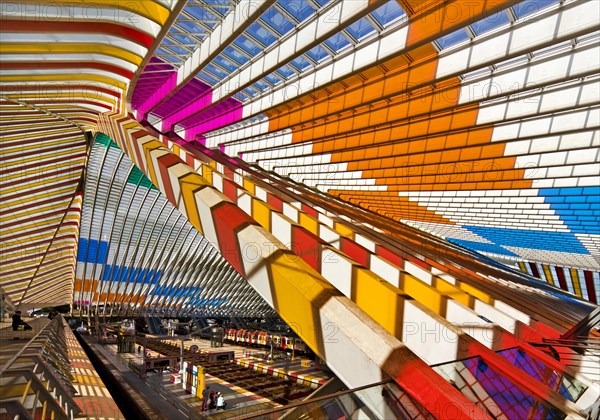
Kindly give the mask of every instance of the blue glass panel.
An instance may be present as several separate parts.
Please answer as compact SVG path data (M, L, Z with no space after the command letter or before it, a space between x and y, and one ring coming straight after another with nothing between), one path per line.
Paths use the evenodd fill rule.
M181 27L185 29L185 31L193 33L207 33L204 29L192 22L186 21L178 21L176 24Z
M335 51L339 51L346 46L350 44L350 41L346 38L344 37L342 33L337 33L325 41L323 42Z
M257 94L259 92L250 86L243 90L244 93L251 97Z
M177 54L183 54L181 55L189 54L189 52L185 49L179 46L173 45L172 46L168 46L171 51Z
M232 72L238 69L238 65L235 64L229 60L221 56L217 56L216 58L215 56L214 62L224 68L231 72Z
M231 5L230 4L229 0L204 0L204 2L211 5L211 9L215 10L222 15L228 14L229 10L227 6ZM222 6L224 7L219 7Z
M290 62L296 68L299 70L303 70L305 68L310 66L310 63L302 56L300 56Z
M283 15L273 8L269 8L260 18L267 24L281 35L285 34L295 27L294 25L285 19Z
M355 39L359 40L370 33L374 31L373 27L364 17L351 25L346 29Z
M184 8L184 11L188 13L198 20L204 20L202 21L211 20L218 20L219 18L210 12L209 8L202 6L197 6L193 7L189 6Z
M122 281L126 281L138 283L156 284L161 275L161 271L143 269L136 267L106 265L106 268L103 274L103 280Z
M546 365L546 364L532 357L520 348L513 348L496 352L515 366L540 382L545 383L549 388L554 389L558 387L560 392L563 396L571 401L575 402L579 397L588 387L568 374L563 374Z
M314 1L320 5L318 6L322 6L321 7L326 5L331 0L316 0Z
M589 252L573 234L568 232L552 232L536 230L527 230L500 228L493 228L478 226L465 226L463 227L485 238L498 245L513 246L516 244L520 247L527 248L563 252L583 254L589 254Z
M244 96L242 92L239 92L235 94L232 96L236 99L241 100L239 101L243 102L247 101L248 98L245 95Z
M525 0L520 3L513 6L513 9L517 17L520 18L527 15L535 13L546 7L550 5L558 2L560 0Z
M218 80L216 78L204 71L203 71L199 73L198 76L202 81L207 83L212 86L218 84Z
M223 51L223 55L227 57L238 64L239 65L241 65L249 61L249 59L231 46L229 46Z
M371 16L377 20L382 26L385 26L391 22L395 20L404 14L403 10L395 0L388 2L371 13Z
M196 41L189 37L184 35L169 35L173 38L181 43L186 44L194 44L197 42ZM163 42L168 40L166 39Z
M600 216L594 212L600 207L600 187L571 187L569 188L554 188L540 189L539 195L545 198L545 202L550 204L550 208L553 209L560 218L573 233L594 234L600 233Z
M457 44L466 40L470 38L469 37L465 29L462 28L441 38L437 39L437 41L441 48L444 49Z
M293 16L300 22L304 21L306 19L315 13L315 10L304 0L279 0L278 3L279 5Z
M275 72L281 75L285 78L288 78L295 74L296 74L290 67L286 65L279 68L279 69Z
M219 69L210 63L206 65L206 70L212 74L212 75L216 76L220 79L226 78L227 74Z
M452 238L447 238L448 241L456 244L465 248L478 252L486 252L509 256L513 256L517 257L517 255L503 247L496 244L491 243L486 243L464 240Z
M103 241L93 240L89 240L85 238L79 238L77 261L81 262L85 262L102 264L106 263L107 256L108 252L108 243Z
M328 57L329 55L326 50L319 46L316 46L307 52L306 54L310 57L317 62L318 62L324 58Z
M471 27L474 31L476 35L480 35L484 33L492 30L496 28L509 23L509 19L505 11L501 11L494 14L472 24Z
M273 85L275 85L282 82L283 79L275 73L272 73L268 75L263 78Z
M259 54L264 50L262 48L252 41L245 36L241 34L234 42L235 45L239 47L253 56Z
M258 81L252 85L254 87L262 91L263 91L269 88L269 85L268 85L261 80Z
M268 46L272 44L276 41L276 37L270 33L270 32L257 22L254 22L246 31L265 46Z

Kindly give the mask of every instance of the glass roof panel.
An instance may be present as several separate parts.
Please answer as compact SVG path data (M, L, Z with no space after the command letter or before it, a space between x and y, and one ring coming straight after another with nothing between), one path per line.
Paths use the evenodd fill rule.
M169 38L165 38L165 41L171 38L183 44L195 44L196 42L191 38L185 35L169 35Z
M276 37L273 35L258 22L254 22L247 30L247 33L251 35L265 46L268 46L272 44L276 41Z
M306 60L303 56L300 56L291 61L291 63L294 67L300 71L310 66L310 62Z
M371 13L371 16L377 20L384 27L404 14L403 9L399 5L396 0L392 0L377 9Z
M246 100L248 99L242 92L238 92L232 96L235 97L233 98L240 100L242 102L248 101Z
M266 90L270 87L264 81L260 80L258 81L252 85L254 87L262 91Z
M324 43L335 51L337 52L339 51L346 46L350 44L350 41L341 33L337 33L328 39L324 41Z
M256 89L251 86L248 87L243 90L243 91L245 94L251 97L256 95L258 92Z
M445 36L441 38L437 39L437 41L441 48L444 49L457 44L470 38L469 37L464 27L460 29Z
M185 30L182 32L201 33L206 33L206 31L198 25L193 22L187 21L177 21L175 26L179 26L183 28Z
M329 55L326 50L321 47L321 46L317 45L306 53L309 57L318 62L325 58L329 56Z
M189 5L183 10L199 20L207 21L216 20L220 20L219 17L211 13L209 8L205 6L197 5Z
M357 40L359 40L370 33L374 31L373 27L366 18L362 18L354 23L345 29Z
M205 71L201 71L198 75L198 78L202 81L212 86L218 84L218 80L213 76L209 74Z
M231 46L229 46L223 51L223 55L227 57L235 62L240 65L241 65L249 61L249 59L243 54Z
M288 0L279 0L278 3L279 5L293 16L300 22L304 21L306 19L315 13L315 10L304 0L296 0L292 1Z
M228 0L203 0L206 4L210 5L209 8L219 13L223 16L227 14L233 4Z
M271 7L261 17L262 20L278 33L282 36L294 28L294 25L284 18L284 16L278 11L275 8Z
M219 55L220 56L215 57L214 62L229 71L232 72L238 69L238 66L231 61Z
M525 0L511 7L518 18L531 14L535 13L546 7L550 5L558 2L560 0Z
M227 77L227 74L221 70L219 69L214 65L210 63L206 65L205 69L213 75L218 77L220 79Z
M286 79L296 74L289 66L285 65L276 70L276 74L277 73L281 75Z
M275 73L272 73L268 75L263 78L273 85L275 85L282 82L282 80L279 75Z
M177 45L169 45L168 48L172 50L174 52L178 54L184 55L189 54L189 51L182 47Z
M258 54L262 52L262 48L252 41L245 36L241 35L234 41L234 45L239 47L253 56Z
M324 6L332 0L314 0L315 2L319 4L319 6L323 7Z
M498 27L509 23L509 19L507 14L503 10L472 24L471 27L476 35L480 35L487 32L492 30Z

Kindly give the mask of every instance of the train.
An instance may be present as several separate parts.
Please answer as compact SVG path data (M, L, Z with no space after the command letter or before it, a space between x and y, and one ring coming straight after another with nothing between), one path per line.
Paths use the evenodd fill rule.
M293 336L280 333L270 333L263 331L251 330L226 329L224 337L228 342L253 346L271 346L271 342L274 348L282 350L292 350L302 352L306 352L308 348L304 342L300 338Z

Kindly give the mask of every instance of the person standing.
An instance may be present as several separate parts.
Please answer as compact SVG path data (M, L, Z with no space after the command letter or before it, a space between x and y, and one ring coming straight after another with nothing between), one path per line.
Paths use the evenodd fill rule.
M209 396L208 409L211 410L215 408L216 404L216 396L214 391L210 391Z
M204 390L202 392L202 411L206 411L208 408L209 390L210 389L209 386L206 386Z

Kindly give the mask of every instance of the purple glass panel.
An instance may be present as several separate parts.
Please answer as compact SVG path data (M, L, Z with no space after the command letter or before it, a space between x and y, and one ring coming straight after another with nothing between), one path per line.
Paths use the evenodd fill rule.
M178 90L168 99L153 110L153 113L162 118L167 117L185 106L199 97L203 96L210 92L211 88L206 84L195 78L191 80Z
M481 358L476 357L462 362L486 392L494 401L505 416L511 419L559 419L564 418L564 415L553 408L547 407L539 401L529 394L516 386L505 377L486 364ZM499 415L502 413L492 413L492 415Z
M212 103L212 89L209 89L194 100L170 115L163 120L163 124L162 126L163 132L166 132L172 130L173 126L180 121L198 111L202 110L207 107Z
M156 57L152 57L142 73L136 85L132 98L132 108L139 110L143 103L149 98L171 78L176 74L176 72L171 64L167 63Z
M186 129L185 140L193 140L199 135L225 126L241 120L243 108L242 104L238 101L232 98L228 98L215 106L189 119L182 124ZM201 137L199 140L202 141Z

